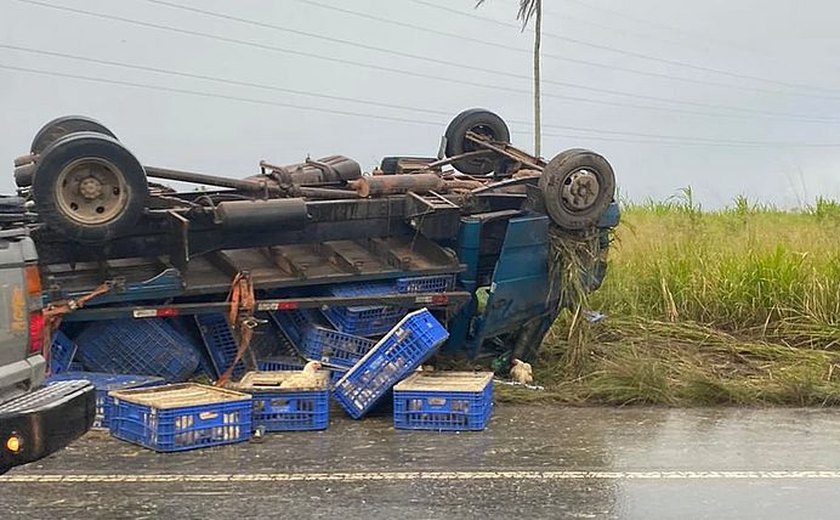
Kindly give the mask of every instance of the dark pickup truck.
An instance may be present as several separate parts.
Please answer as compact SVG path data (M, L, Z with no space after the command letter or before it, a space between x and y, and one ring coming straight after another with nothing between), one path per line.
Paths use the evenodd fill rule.
M0 236L0 341L0 475L13 467L40 459L66 446L89 430L95 417L95 394L93 386L87 381L67 381L48 386L44 384L47 367L45 355L45 322L42 310L40 277L35 246L22 222L23 200L16 198L0 199L0 220L4 221Z

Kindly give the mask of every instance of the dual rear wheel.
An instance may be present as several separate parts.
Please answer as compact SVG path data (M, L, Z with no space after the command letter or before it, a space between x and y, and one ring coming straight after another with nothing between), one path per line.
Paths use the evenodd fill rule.
M613 200L615 193L615 177L612 167L604 157L590 150L576 148L564 151L553 158L543 170L539 183L547 212L553 221L562 228L576 230L594 226ZM504 120L493 112L478 108L466 110L457 115L448 126L445 135L445 152L447 157L453 157L481 149L473 141L467 138L467 132L473 132L494 141L506 143L510 141L510 132ZM505 159L491 154L461 158L452 163L459 172L471 175L488 175Z
M97 121L83 116L64 116L45 124L32 140L31 151L38 158L30 181L32 198L42 221L69 238L84 243L101 243L130 232L142 215L148 195L148 184L143 166L109 129ZM544 169L539 182L547 213L556 224L567 229L577 230L595 225L614 197L615 179L611 165L600 154L584 149L569 149L555 156ZM459 113L447 127L445 154L450 157L481 150L466 134L472 132L498 142L510 142L510 132L504 120L493 112L476 108ZM457 170L470 175L487 175L494 171L502 159L494 154L463 157L452 164Z
M82 116L66 116L47 123L36 135L30 149L37 157L31 181L31 195L40 218L49 227L73 240L85 243L102 243L131 231L142 214L148 197L148 187L144 169L134 155L118 141L113 133L99 122Z

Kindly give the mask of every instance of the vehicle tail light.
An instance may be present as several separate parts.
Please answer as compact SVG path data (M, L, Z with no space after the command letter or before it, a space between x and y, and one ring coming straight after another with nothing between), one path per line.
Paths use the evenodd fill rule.
M29 311L28 329L29 327L29 352L31 355L44 353L44 347L46 342L45 333L45 317L41 310ZM40 273L37 264L29 264L24 267L24 279L29 305L33 302L41 299L42 287Z
M43 353L44 344L45 320L43 313L40 311L31 312L29 316L29 353L33 355Z

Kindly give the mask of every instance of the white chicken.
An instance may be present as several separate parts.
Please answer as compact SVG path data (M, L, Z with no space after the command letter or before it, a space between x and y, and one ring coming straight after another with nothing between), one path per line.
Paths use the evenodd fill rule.
M308 361L300 373L294 374L280 383L280 389L287 389L320 388L323 384L324 380L318 372L322 368L322 364L317 361Z
M532 384L534 380L533 377L531 364L515 358L511 361L512 366L510 372L511 379L516 382L525 385Z

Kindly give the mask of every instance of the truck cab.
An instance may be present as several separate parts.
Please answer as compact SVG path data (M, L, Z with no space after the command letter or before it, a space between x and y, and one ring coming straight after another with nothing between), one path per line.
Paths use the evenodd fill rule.
M35 246L21 222L24 217L22 200L15 198L2 198L0 202L0 311L0 475L13 467L38 460L66 446L89 430L95 415L95 394L93 386L87 381L68 381L48 386L44 385L48 364L45 355L46 338L45 322L41 301L41 285Z

